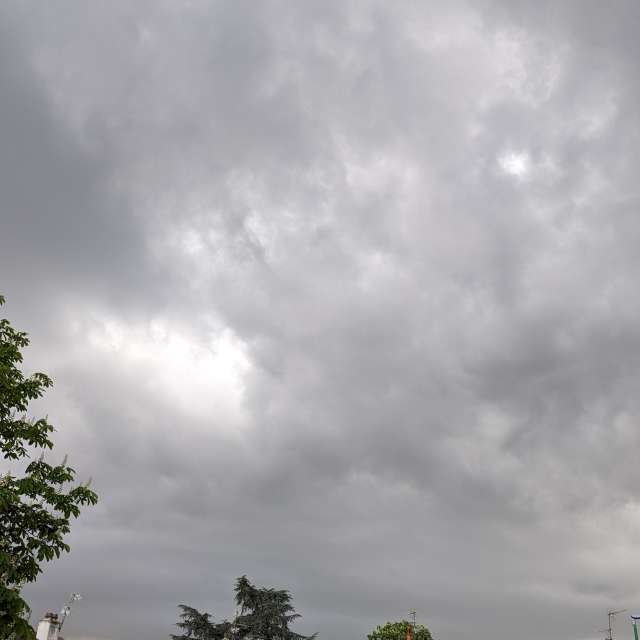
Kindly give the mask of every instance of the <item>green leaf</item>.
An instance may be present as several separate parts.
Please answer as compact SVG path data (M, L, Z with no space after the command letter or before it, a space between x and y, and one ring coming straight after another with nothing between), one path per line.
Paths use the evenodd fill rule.
M26 333L14 329L7 319L0 319L0 457L25 465L22 473L17 475L0 475L0 630L9 630L9 637L18 640L33 640L34 634L27 621L29 608L19 595L19 590L23 584L34 581L41 571L41 564L70 550L62 537L70 531L70 518L79 516L81 506L95 504L98 496L86 486L72 486L76 472L65 461L55 466L46 462L43 456L30 460L28 453L34 449L53 449L51 435L55 430L46 417L35 419L28 416L30 401L41 398L53 382L46 374L38 372L28 376L18 368L23 359L21 350L30 344ZM0 306L5 303L4 297L0 295Z

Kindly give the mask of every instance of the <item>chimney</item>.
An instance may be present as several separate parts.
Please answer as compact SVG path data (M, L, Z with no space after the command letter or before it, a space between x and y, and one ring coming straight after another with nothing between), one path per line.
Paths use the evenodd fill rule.
M37 628L36 635L36 640L59 640L58 634L60 627L59 619L57 614L48 611L39 623Z

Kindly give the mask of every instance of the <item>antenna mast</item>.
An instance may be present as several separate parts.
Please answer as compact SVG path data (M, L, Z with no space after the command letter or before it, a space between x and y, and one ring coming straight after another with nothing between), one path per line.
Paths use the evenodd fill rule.
M59 630L61 630L65 621L67 617L70 613L73 602L78 601L82 599L81 595L77 593L72 593L69 599L63 607L59 615L60 619L59 626Z
M620 610L609 610L607 614L608 616L608 636L607 640L614 640L612 630L613 620L616 615L627 611L625 608Z
M409 613L412 617L412 629L413 633L412 634L412 640L417 640L416 635L416 611L412 609Z

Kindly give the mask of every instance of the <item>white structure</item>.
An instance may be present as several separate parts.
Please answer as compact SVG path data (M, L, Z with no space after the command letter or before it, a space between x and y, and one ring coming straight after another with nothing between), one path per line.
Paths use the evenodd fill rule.
M64 640L59 634L66 619L70 613L72 604L82 599L80 594L76 593L72 593L69 599L62 609L59 615L48 611L39 623L36 632L36 640Z
M37 628L36 635L36 640L58 640L60 627L60 622L57 614L48 612L39 623Z

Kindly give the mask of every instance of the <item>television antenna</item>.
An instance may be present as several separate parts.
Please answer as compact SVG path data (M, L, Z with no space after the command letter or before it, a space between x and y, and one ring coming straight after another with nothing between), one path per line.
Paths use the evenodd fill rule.
M73 603L82 599L81 595L77 593L72 593L67 601L61 610L59 615L60 619L59 626L59 630L61 630L66 619L70 613L71 609Z
M608 618L608 628L604 631L608 631L608 636L606 640L614 640L612 630L614 617L618 614L628 611L625 608L620 610L609 610L607 614Z
M417 640L416 637L416 610L412 610L408 612L412 617L412 640Z

